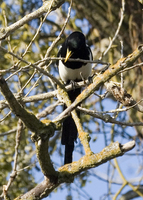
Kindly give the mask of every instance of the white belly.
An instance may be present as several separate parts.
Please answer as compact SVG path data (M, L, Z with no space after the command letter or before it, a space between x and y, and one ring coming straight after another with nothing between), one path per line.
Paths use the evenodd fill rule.
M77 69L73 69L65 67L61 60L59 62L59 73L61 78L65 83L69 80L73 80L73 81L77 79L78 80L82 80L82 76L85 80L86 79L90 76L92 67L91 64L92 63L89 63L85 65L84 64L81 68Z

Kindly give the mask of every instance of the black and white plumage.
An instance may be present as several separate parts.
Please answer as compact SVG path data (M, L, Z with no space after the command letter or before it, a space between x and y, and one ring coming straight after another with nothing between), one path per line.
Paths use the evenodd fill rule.
M68 84L72 81L81 81L82 79L86 79L90 76L91 72L91 67L92 69L91 63L75 62L70 61L67 59L71 58L78 59L76 58L87 60L92 60L92 53L89 47L86 43L85 37L81 32L75 31L68 36L65 41L60 48L58 53L58 57L63 57L66 59L63 61L59 60L58 65L59 72L60 78L65 82L63 83ZM62 135L61 143L66 146L65 147L65 158L64 162L65 164L73 162L72 161L72 153L74 149L74 142L77 138L77 129L73 119L72 120L72 116L68 116L63 122ZM81 88L77 88L79 89L74 89L68 92L69 97L72 102L76 99L76 98L81 92ZM81 115L77 111L78 116ZM65 110L66 106L64 106Z

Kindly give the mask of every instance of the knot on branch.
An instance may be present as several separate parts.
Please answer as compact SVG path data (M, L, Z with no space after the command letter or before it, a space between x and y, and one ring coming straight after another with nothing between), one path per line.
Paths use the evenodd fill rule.
M115 99L121 103L125 106L131 106L135 104L136 103L132 96L128 93L127 92L123 87L122 89L119 83L116 83L111 81L106 83L105 84L105 85L107 89L111 94L112 92L112 94L115 98Z
M122 103L126 106L134 105L133 104L134 100L130 94L128 93L127 92L124 88L119 87L116 85L115 84L112 88L113 93L115 97L118 101Z

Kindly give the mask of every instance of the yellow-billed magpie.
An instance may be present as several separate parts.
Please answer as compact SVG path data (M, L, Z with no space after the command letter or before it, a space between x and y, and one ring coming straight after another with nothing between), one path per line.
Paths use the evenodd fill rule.
M87 60L91 60L93 59L92 54L90 47L86 44L86 40L84 35L81 32L75 31L68 36L65 41L60 48L58 53L58 57L63 57L66 59L62 61L61 60L57 63L59 71L60 78L64 81L65 84L69 84L72 80L72 82L81 81L82 79L86 79L90 76L91 72L91 63L75 62L70 61L67 59L71 58L78 59L76 58ZM74 149L74 142L77 138L77 129L73 119L72 120L72 116L68 116L63 122L62 135L61 143L66 146L65 147L65 157L64 162L65 164L73 162L72 161L72 153ZM72 103L81 92L81 88L77 88L79 89L74 89L68 92L69 97L70 99ZM79 114L81 113L77 112L78 116L81 115ZM66 106L64 106L65 110Z

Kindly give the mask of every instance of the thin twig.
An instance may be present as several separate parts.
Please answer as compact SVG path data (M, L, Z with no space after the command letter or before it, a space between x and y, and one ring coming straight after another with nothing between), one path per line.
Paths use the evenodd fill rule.
M51 7L54 0L52 0L47 12L45 16L44 17L44 18L41 22L36 32L36 33L27 47L25 51L22 55L22 57L24 57L30 47L39 33L41 28L47 17L51 11Z
M21 67L23 68L21 68L14 72L4 80L8 81L6 80L8 80L19 72L23 70L21 69L25 69L25 67ZM5 73L3 71L1 72L1 69L0 72L0 73ZM27 68L31 66L29 65L27 66L26 67ZM7 72L7 71L6 70L6 72Z
M48 10L44 18L41 22L34 36L25 50L25 52L21 55L22 59L26 54L34 41L38 35L43 24L47 17L51 11L51 7L54 0L52 0ZM20 62L19 60L14 66L18 66Z
M51 51L57 43L61 38L61 36L63 33L67 24L70 17L71 10L72 4L72 0L71 0L70 5L68 9L68 14L63 26L62 27L62 28L57 38L55 38L57 39L53 41L51 45L48 49L45 55L45 57L46 59L49 55Z
M39 80L41 79L42 75L36 80L36 81L33 85L32 87L27 93L24 97L27 97L30 93L36 86Z
M57 106L61 104L60 100L59 102L58 100L57 102L51 105L46 108L41 112L36 115L37 118L39 119L43 117L45 117L54 111L54 110Z
M91 110L89 110L85 108L79 107L78 105L77 109L86 114L87 116L87 114L94 117L102 120L107 123L117 124L121 126L132 126L130 127L135 126L143 126L143 123L141 122L129 123L131 122L124 122L118 121L111 117L110 115L106 114L104 115L100 113L98 114Z
M0 134L0 138L1 137L15 133L17 130L17 128L10 130L6 132Z
M143 99L142 99L135 104L131 106L124 108L120 109L118 108L113 110L105 111L94 111L92 109L92 113L93 112L96 114L96 113L99 114L105 114L109 113L122 112L128 111L129 109L133 108L137 105L143 101Z
M118 74L122 73L126 71L128 71L137 67L142 67L143 66L143 62L142 62L138 64L137 64L123 70L118 73Z
M62 85L58 79L57 79L52 75L43 69L36 65L29 62L25 60L19 56L15 54L14 53L9 51L4 48L5 47L0 46L0 49L6 53L8 53L13 56L17 58L17 59L22 61L24 63L30 66L31 66L39 71L45 75L49 77L55 81L58 86L59 84L62 88Z
M0 118L0 123L4 121L11 113L11 111L9 111L1 120Z
M64 0L56 1L54 1L53 5L52 3L52 7L51 4L51 0L49 1L45 1L45 3L37 10L36 10L33 12L29 14L28 14L21 19L9 26L10 27L2 28L0 30L0 40L4 39L8 36L13 32L25 24L34 19L40 17L49 10L49 7L51 7L51 8L50 13L53 9L54 10L59 7L64 3Z
M17 173L25 170L26 169L34 167L38 161L35 161L35 162L23 168L17 170ZM36 155L36 152L35 153Z
M35 70L31 76L25 84L21 89L19 93L22 93L23 91L33 78L37 72L37 70Z
M121 74L121 87L122 89L124 84L123 73L121 73ZM121 45L121 58L123 58L123 41L120 41Z
M124 17L125 6L125 2L126 1L122 0L122 4L121 13L120 22L119 20L118 26L113 38L111 39L108 47L103 53L101 57L98 59L101 60L103 56L105 56L110 49L118 34L120 30Z
M17 166L18 154L18 149L20 144L20 140L21 132L23 129L23 122L19 119L18 123L17 132L15 138L16 141L15 150L14 162L13 169L8 182L5 190L5 193L7 193L9 188L16 177L17 173L17 169L16 171Z
M109 63L98 60L87 60L76 58L77 59L71 58L69 58L68 61L75 62L91 63L97 63L105 65L109 65ZM49 61L54 60L52 61L63 60L64 62L65 58L63 57L47 57L45 58L34 63L34 64L38 65L40 63L44 62L45 64L45 61Z

